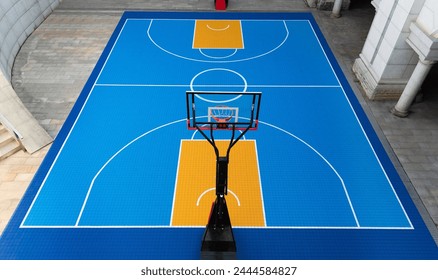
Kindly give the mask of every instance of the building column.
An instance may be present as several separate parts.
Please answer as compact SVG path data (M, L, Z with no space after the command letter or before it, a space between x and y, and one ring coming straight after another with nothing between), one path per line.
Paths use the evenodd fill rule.
M353 69L367 96L370 100L394 99L398 99L403 91L418 61L418 56L415 52L408 44L406 40L410 32L409 27L411 23L418 15L425 0L396 0L390 1L373 2L377 7L377 11L362 50L358 58L353 65Z
M406 117L409 113L409 108L425 79L432 66L438 59L438 1L434 0L425 0L424 5L422 6L419 14L415 21L410 24L409 29L410 33L406 40L407 44L416 52L420 60L417 64L400 98L395 106L392 110L393 114L400 117Z
M409 109L421 87L421 86L430 70L434 62L423 60L419 60L415 68L413 73L399 99L396 105L392 108L391 112L396 116L401 117L407 117L409 114Z
M337 18L341 17L341 10L343 2L343 0L335 0L333 7L333 9L331 15L332 18Z

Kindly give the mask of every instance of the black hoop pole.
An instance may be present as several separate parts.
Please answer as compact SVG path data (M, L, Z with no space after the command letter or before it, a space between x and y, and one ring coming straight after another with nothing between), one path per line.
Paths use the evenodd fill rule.
M226 156L220 156L219 150L216 145L214 137L214 125L210 123L210 137L208 137L206 133L196 125L196 128L213 147L216 155L216 198L213 203L208 222L204 234L201 249L201 257L204 259L236 259L236 246L232 229L231 221L229 216L228 209L225 197L227 195L228 185L228 168L230 152L232 148L244 135L250 128L252 124L252 115L251 117L251 124L235 139L236 124L232 124L232 135L227 149Z
M231 150L240 139L250 130L257 129L260 104L261 93L234 93L241 95L252 95L252 106L249 115L249 120L243 117L244 121L228 122L229 120L220 121L212 122L198 121L196 115L195 98L196 92L186 92L187 110L187 122L189 129L196 129L210 144L213 148L216 156L216 198L212 205L208 223L205 229L202 241L201 252L202 259L236 259L236 246L226 200L225 198L228 191L228 169L230 154ZM232 133L225 156L221 156L215 141L214 134L214 130L231 130ZM236 136L236 130L240 130L240 135ZM210 130L210 136L203 130ZM214 94L216 93L204 92L202 94Z

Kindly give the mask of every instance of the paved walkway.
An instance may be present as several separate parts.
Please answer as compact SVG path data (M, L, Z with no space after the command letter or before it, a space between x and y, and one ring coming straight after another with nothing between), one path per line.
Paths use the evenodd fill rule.
M64 0L58 8L30 37L23 46L16 60L13 71L13 85L17 93L31 112L52 137L56 136L93 68L117 23L123 10L213 10L213 1L199 0L153 0L147 1L135 0L131 1L103 0ZM351 70L352 64L360 53L375 12L370 4L344 12L340 19L330 19L330 12L313 10L306 7L303 0L274 0L270 1L256 0L230 1L229 10L248 11L312 11L339 62L398 170L408 189L438 241L437 227L438 223L438 97L427 93L423 102L414 104L410 118L400 119L388 113L396 101L382 101L374 102L364 99ZM48 147L32 155L20 152L0 163L0 233L5 226L47 151Z

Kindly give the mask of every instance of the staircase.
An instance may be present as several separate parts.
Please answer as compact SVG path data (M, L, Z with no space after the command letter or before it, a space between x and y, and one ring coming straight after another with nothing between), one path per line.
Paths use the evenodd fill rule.
M9 131L4 125L0 123L0 160L2 160L8 157L18 151L21 150L21 146L18 141L16 141L12 134Z

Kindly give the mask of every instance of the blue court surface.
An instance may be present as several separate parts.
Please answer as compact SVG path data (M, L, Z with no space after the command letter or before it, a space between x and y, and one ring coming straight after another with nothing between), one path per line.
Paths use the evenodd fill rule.
M241 155L230 158L255 167L251 176L235 175L244 181L255 179L255 192L235 187L226 200L237 205L230 211L237 247L237 258L245 259L438 259L438 249L390 160L310 13L243 13L125 12L122 18L64 125L0 240L0 259L199 259L201 241L208 214L197 209L200 200L209 190L199 195L198 201L183 201L179 193L188 193L192 183L206 172L200 162L210 151L191 156L205 140L195 131L187 129L186 112L186 91L229 91L262 93L258 130L248 132L242 142L250 143L251 158ZM195 143L192 150L184 150L187 142ZM192 163L198 167L187 168ZM196 220L200 214L202 222Z

